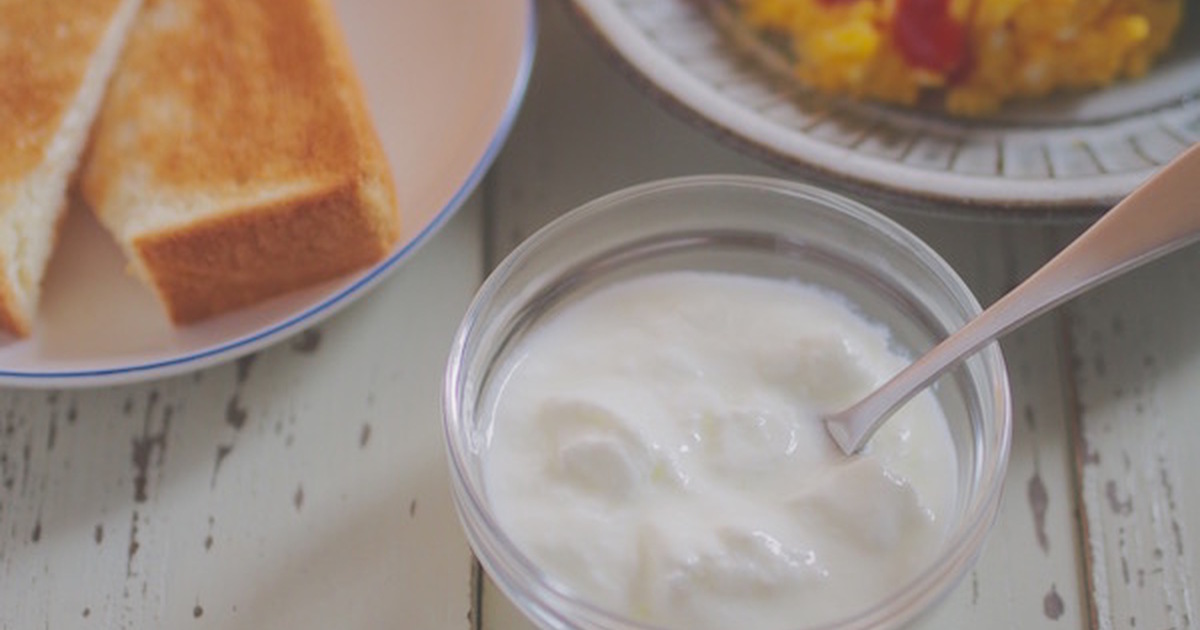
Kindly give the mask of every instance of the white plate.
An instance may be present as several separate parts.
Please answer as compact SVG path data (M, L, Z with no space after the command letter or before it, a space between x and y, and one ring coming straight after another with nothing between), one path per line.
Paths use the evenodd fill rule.
M747 56L744 46L734 46L701 9L705 0L576 0L577 16L641 79L679 112L739 147L801 173L888 205L980 216L1058 217L1090 215L1113 204L1158 167L1200 138L1200 24L1195 10L1172 52L1148 77L1079 96L1054 98L1006 109L1003 116L988 121L962 122L931 113L829 99L798 91L793 83Z
M185 372L246 354L320 321L365 292L399 264L446 221L472 191L497 154L508 133L525 90L534 53L536 27L533 0L338 0L335 5L395 177L403 223L403 239L384 261L372 268L191 326L172 327L153 294L125 272L123 256L86 210L73 207L48 272L34 333L28 340L0 342L0 385L36 387L78 387L130 382Z

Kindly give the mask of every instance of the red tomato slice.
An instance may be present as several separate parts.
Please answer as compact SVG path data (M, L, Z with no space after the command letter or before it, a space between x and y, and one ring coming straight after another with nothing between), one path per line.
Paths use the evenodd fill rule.
M943 74L953 83L964 79L970 67L970 54L967 44L967 30L965 25L950 14L949 0L899 0L893 20L892 29L894 41L901 54L911 66Z

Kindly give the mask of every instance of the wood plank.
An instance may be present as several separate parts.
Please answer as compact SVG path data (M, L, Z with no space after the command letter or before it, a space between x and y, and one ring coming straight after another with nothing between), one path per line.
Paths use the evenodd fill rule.
M1082 579L1074 470L1069 425L1071 402L1067 397L1065 348L1060 338L1063 313L1054 312L1009 335L1002 344L1009 371L1013 400L1013 444L1000 512L980 560L965 581L921 625L932 628L954 628L968 620L988 628L1085 627L1087 620L1087 593ZM957 268L985 306L1007 292L1049 258L1077 228L1070 226L990 226L923 219L910 226Z
M0 399L0 628L173 628L195 623L221 627L394 628L398 620L414 628L468 628L472 596L471 557L452 507L440 427L439 385L451 337L482 272L481 201L475 197L454 220L372 293L327 322L252 357L185 376L133 386L60 392L2 390Z
M790 176L730 149L673 116L633 86L575 26L558 2L542 2L540 52L523 113L489 180L489 259L493 264L542 224L588 199L634 183L683 174L719 172ZM1079 544L1070 442L1065 423L1069 407L1062 378L1065 373L1058 323L1052 317L1021 331L1004 343L1012 375L1016 411L1014 445L1001 513L978 565L946 600L916 625L926 628L997 627L1082 627L1086 620L1086 600L1081 589ZM1043 261L1074 228L985 224L897 214L895 218L927 240L956 267L985 303L999 296ZM532 627L486 579L482 591L481 627L487 630L518 630Z
M1070 311L1068 339L1073 351L1079 422L1078 461L1091 583L1094 590L1097 628L1189 628L1197 624L1200 551L1197 544L1200 522L1200 457L1200 435L1196 423L1200 397L1200 249L1192 247L1086 295Z

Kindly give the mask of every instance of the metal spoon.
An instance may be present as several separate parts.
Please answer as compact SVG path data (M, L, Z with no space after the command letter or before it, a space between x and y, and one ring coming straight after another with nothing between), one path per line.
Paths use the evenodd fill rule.
M993 340L1076 295L1121 274L1200 239L1200 143L1182 153L1122 201L1032 276L880 387L855 404L824 419L827 431L848 456L860 451L876 430L897 408L955 364Z

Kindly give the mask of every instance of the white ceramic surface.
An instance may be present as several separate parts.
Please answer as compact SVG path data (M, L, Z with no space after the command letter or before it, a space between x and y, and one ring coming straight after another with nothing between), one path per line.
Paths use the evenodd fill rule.
M0 385L50 387L93 386L141 380L193 370L253 351L318 322L361 295L407 257L458 208L491 164L508 134L526 86L535 47L535 10L532 0L404 0L336 0L335 5L394 174L403 220L403 239L385 260L372 268L194 325L173 328L152 293L126 272L122 255L84 207L73 207L48 272L34 333L28 340L0 340Z
M688 117L735 145L832 186L910 208L982 216L1088 216L1115 203L1158 167L1200 138L1200 19L1193 15L1170 55L1145 78L1087 94L1054 98L1007 107L1000 116L982 121L953 120L935 113L830 99L798 90L794 83L750 56L714 23L698 0L576 0L577 15L641 80Z

